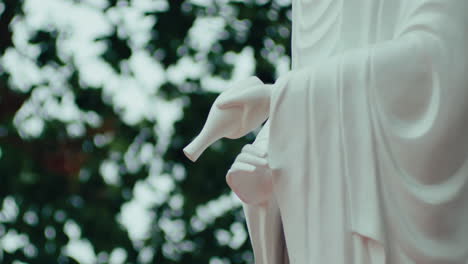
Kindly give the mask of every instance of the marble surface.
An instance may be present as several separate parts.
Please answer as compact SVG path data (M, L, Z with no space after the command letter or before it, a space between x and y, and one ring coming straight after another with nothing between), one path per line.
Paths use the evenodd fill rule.
M240 105L251 109L268 101L268 107L257 108L255 115L263 118L249 118L248 128L258 127L268 116L268 121L253 144L245 147L227 174L228 183L243 201L257 264L306 263L364 264L369 263L467 263L468 259L468 114L468 51L468 0L293 0L292 70L279 78L274 85L250 85L224 101L226 108L218 107L219 113Z

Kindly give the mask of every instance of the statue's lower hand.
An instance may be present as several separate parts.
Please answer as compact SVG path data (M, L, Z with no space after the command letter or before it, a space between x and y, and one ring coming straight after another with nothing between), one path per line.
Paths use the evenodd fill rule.
M273 191L271 170L268 165L266 151L253 145L247 144L242 150L231 167L226 176L226 181L231 188L238 196L242 201L248 204L261 205L266 203L270 198Z

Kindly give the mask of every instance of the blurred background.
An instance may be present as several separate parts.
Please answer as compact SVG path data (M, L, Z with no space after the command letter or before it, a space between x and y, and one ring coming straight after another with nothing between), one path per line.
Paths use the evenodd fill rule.
M0 0L0 263L210 263L253 263L253 257L240 201L231 192L225 182L225 174L244 144L252 142L254 134L238 140L223 140L215 144L193 165L180 151L200 130L215 97L231 83L252 75L270 83L289 69L291 6L288 0Z

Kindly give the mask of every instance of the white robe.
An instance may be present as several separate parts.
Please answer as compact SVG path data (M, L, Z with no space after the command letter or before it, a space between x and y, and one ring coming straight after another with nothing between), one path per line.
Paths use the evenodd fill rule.
M468 30L468 0L293 0L292 71L275 82L268 124L255 144L267 146L274 179L274 196L266 208L245 205L248 226L257 264L319 264L412 263L435 264L468 263Z

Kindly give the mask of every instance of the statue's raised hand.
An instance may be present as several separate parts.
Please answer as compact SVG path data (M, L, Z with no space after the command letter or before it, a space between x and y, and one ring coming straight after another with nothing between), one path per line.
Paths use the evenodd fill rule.
M259 205L265 204L270 198L273 191L271 170L268 165L267 158L266 146L259 146L247 144L242 150L231 167L226 176L226 180L231 189L233 190L242 201L248 204Z
M248 110L263 110L266 115L269 109L271 88L269 87L273 85L267 85L262 83L249 87L244 87L240 89L229 89L221 94L217 99L216 106L220 109L226 109L234 107L244 107ZM256 82L261 81L256 77L252 77L251 81Z
M210 111L206 122L201 132L184 150L185 156L195 162L205 149L220 138L225 137L233 139L239 138L245 135L261 125L267 118L269 113L270 95L270 86L264 84L256 77L251 77L235 84L219 95Z

